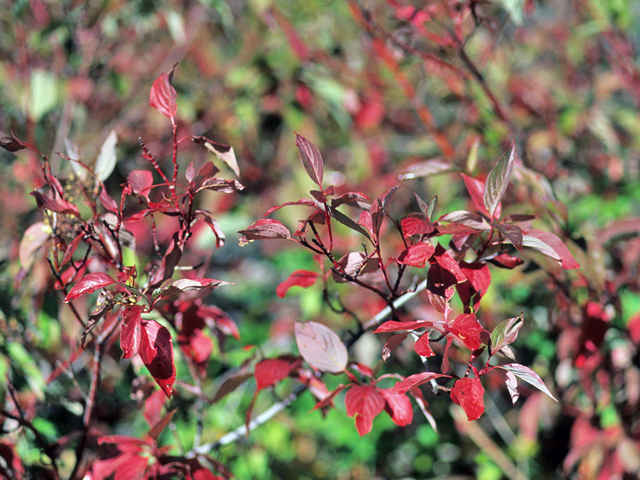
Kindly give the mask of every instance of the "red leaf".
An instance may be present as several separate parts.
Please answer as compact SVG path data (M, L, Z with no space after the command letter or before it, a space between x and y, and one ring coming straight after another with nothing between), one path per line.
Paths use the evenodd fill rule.
M383 346L382 359L386 362L390 355L407 337L409 333L402 333L391 336Z
M524 263L522 259L515 257L510 256L506 254L502 254L490 260L491 263L499 267L508 269L512 269Z
M297 270L290 275L288 279L278 285L276 293L280 298L284 298L290 288L294 286L298 286L306 288L314 284L317 278L318 274L315 272L304 270Z
M412 331L416 329L432 327L433 323L429 321L416 320L418 321L399 322L395 321L388 321L380 325L373 333L395 332L402 331Z
M480 333L484 330L477 318L475 313L458 315L453 321L449 322L448 327L449 331L462 340L466 347L473 351L477 350L481 346Z
M131 454L127 454L128 458L126 460L119 464L115 471L114 480L142 480L149 462L149 457L143 457L139 455Z
M58 213L72 215L80 218L79 212L76 206L63 199L59 198L53 199L37 191L34 191L29 194L34 197L39 208L43 208Z
M147 434L149 438L157 441L159 436L166 427L171 421L174 415L177 411L177 408L172 410L165 415L156 423L152 427Z
M355 385L346 393L345 400L346 410L349 417L355 416L356 429L361 437L371 431L373 418L383 411L385 404L385 399L376 387Z
M533 229L522 229L523 237L523 246L535 249L561 263L563 269L575 269L580 268L580 266L562 240L552 233Z
M435 354L430 347L429 342L429 336L428 332L421 335L416 342L414 348L417 354L424 357L430 357L435 355Z
M390 416L393 422L402 427L411 424L413 417L413 409L409 398L405 395L392 394L391 389L378 389L379 392L386 401L385 410Z
M272 219L260 219L244 230L237 232L241 234L248 240L260 239L281 238L287 239L291 237L290 231L279 221Z
M401 223L403 235L404 237L408 237L414 235L418 235L429 234L433 232L435 228L431 222L427 221L423 214L411 214L406 217L402 219Z
M152 320L142 322L142 327L141 342L139 352L141 358L152 376L168 397L170 397L172 392L172 386L175 380L176 373L174 364L173 353L173 348L171 335L167 328Z
M294 206L298 205L312 207L320 210L324 210L324 206L316 200L308 198L304 198L297 201L289 201L279 205L274 206L268 209L263 216L266 216L286 206Z
M177 107L176 101L177 97L176 90L172 87L171 82L174 70L173 69L168 73L162 73L154 82L150 92L150 105L168 117L172 118L176 115Z
M461 262L459 265L461 270L469 281L457 284L456 288L461 299L464 305L473 306L476 310L481 298L486 294L491 282L491 275L488 266L484 263L477 262L471 263Z
M466 187L474 205L479 212L484 214L488 217L491 217L484 204L483 196L484 194L485 183L481 180L475 179L464 174L461 174Z
M420 385L428 382L434 379L442 377L446 377L450 378L450 375L439 374L431 372L423 372L418 374L414 374L395 384L393 388L391 389L391 393L395 395L399 395L403 394L412 389Z
M419 243L409 247L400 254L397 260L399 264L403 264L423 268L431 257L435 251L435 247L431 243Z
M116 283L114 279L108 274L100 272L94 272L86 275L73 286L67 295L64 300L67 303L86 294L89 294L99 289L110 285Z
M257 389L258 391L264 388L271 386L284 379L288 376L291 370L291 364L285 360L279 359L266 359L255 365L255 376L257 384Z
M208 224L215 236L216 240L216 248L220 248L224 245L226 237L219 224L213 217L213 216L209 211L202 209L196 210L196 215L201 215L203 220Z
M316 146L304 137L296 133L296 145L299 150L301 160L304 168L311 179L322 188L323 172L323 161L320 153Z
M483 402L484 389L479 379L466 377L456 381L450 393L453 402L461 406L465 412L469 421L477 420L484 412L484 400Z
M155 390L145 401L143 412L143 414L149 425L152 426L156 424L160 421L161 417L162 408L165 403L167 398L162 390Z
M119 210L117 204L104 188L102 188L99 198L103 206L109 211L117 215Z
M304 323L296 322L294 329L296 341L301 355L308 364L315 369L325 372L336 373L342 372L346 367L348 360L348 353L346 348L336 333L324 325L314 322L306 322Z
M360 192L347 192L336 198L331 201L331 207L334 209L343 204L346 204L359 209L364 210L370 208L370 200L364 193Z
M137 305L126 308L122 318L123 318L123 323L121 329L121 347L123 351L123 359L129 358L138 353L140 347L142 331L141 319L142 307L143 306Z
M127 181L133 192L137 195L141 195L147 197L150 189L153 184L153 176L150 171L142 170L132 170L127 177Z
M626 327L630 340L636 344L640 344L640 313L636 313L629 318L627 322Z
M376 239L379 235L381 226L395 191L400 187L397 184L389 189L374 200L371 206L370 212L372 220L372 230Z

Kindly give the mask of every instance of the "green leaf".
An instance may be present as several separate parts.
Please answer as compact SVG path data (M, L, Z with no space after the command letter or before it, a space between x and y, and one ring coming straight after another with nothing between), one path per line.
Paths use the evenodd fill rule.
M42 70L36 70L32 72L30 80L30 104L29 108L31 116L36 123L40 121L42 117L55 107L58 101L58 86L56 77L53 73Z
M502 322L497 326L496 326L491 334L491 352L492 356L502 348L512 343L516 340L519 330L523 324L523 312L517 317L508 319Z

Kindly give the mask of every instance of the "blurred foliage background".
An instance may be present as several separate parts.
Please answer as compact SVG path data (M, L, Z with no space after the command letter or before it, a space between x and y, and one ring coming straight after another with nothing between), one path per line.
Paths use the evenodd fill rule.
M410 191L428 199L438 194L436 216L468 206L468 197L457 171L485 175L514 139L522 158L504 202L508 213L537 214L537 226L563 236L583 270L560 275L554 263L529 253L525 267L512 271L492 270L493 282L479 312L487 329L524 310L525 327L514 347L519 362L536 369L561 401L557 404L524 387L522 398L512 407L501 376L486 387L486 414L476 423L461 422L448 397L427 397L439 431L417 415L412 425L399 429L385 415L376 418L372 433L360 439L340 400L324 419L308 392L248 437L213 453L241 479L498 478L597 478L607 472L640 472L638 409L640 385L639 332L630 327L639 312L640 218L640 76L637 47L640 36L640 2L583 0L433 2L427 18L416 15L423 2L233 0L135 1L3 0L0 12L0 129L32 143L50 156L54 174L72 174L72 166L54 153L65 151L64 138L72 139L90 166L111 129L117 132L118 163L106 186L116 193L130 171L150 167L140 153L138 137L170 168L171 129L166 118L147 105L152 80L178 63L173 82L177 92L179 135L202 135L235 147L245 191L229 196L209 195L205 202L227 234L227 244L210 258L215 239L206 228L198 231L190 259L208 264L209 276L236 283L217 291L207 300L227 311L238 324L243 342L231 340L210 361L205 388L213 393L224 377L250 359L295 351L292 322L315 319L344 330L355 327L351 320L332 313L322 301L322 286L292 290L284 300L275 298L275 287L297 268L316 268L311 255L277 240L239 247L234 233L261 217L270 206L300 198L312 187L299 162L294 131L312 140L324 155L325 177L341 192L355 189L373 198L400 180L404 186L395 201L396 217L417 209ZM61 303L44 259L25 272L16 258L21 235L40 215L29 192L38 184L39 159L28 153L13 154L0 151L0 388L4 390L8 373L37 418L34 423L47 439L57 439L81 424L82 401L70 379L63 376L48 386L44 379L69 353L79 334ZM160 440L188 452L201 428L200 442L212 442L242 424L255 385L249 382L210 408L184 393L171 400L180 410ZM117 351L106 365L96 421L118 434L143 435L147 429L130 386L145 369L120 359ZM605 312L606 334L586 355L587 367L577 362L586 329L585 302L597 302ZM364 321L382 308L375 299L344 285L331 288ZM373 367L380 358L381 339L366 335L352 353L355 359ZM27 437L14 435L18 451L37 479L38 450ZM383 366L383 372L413 373L422 367L407 351ZM294 387L289 380L259 397L255 413L286 397ZM154 254L147 225L136 229L138 263ZM184 147L179 164L209 160L198 148ZM274 216L294 229L302 210L281 210ZM75 365L81 385L88 380L82 355ZM344 252L360 241L343 232ZM189 375L177 356L178 378L189 382ZM446 42L462 31L464 46ZM159 237L164 238L172 225L159 223ZM419 317L419 302L407 307Z

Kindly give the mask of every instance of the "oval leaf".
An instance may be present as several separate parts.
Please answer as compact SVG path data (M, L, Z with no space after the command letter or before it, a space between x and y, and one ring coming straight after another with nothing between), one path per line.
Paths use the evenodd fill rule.
M108 274L101 272L94 272L86 275L73 286L63 301L67 303L83 295L91 293L99 289L115 283L117 282Z
M296 322L295 327L295 335L297 344L301 355L308 364L315 369L325 372L336 373L342 372L346 367L348 360L348 353L346 348L336 333L324 325L314 322L308 322L304 323Z
M255 365L255 376L258 390L271 386L284 379L289 375L291 368L290 362L280 359L266 359Z
M121 348L123 351L123 359L129 358L138 353L141 342L141 314L142 306L136 305L126 309L123 315L123 323L121 329Z
M465 412L469 421L477 420L484 412L484 400L483 402L484 389L479 379L466 377L456 381L451 391L451 398L453 402L461 406Z
M98 158L95 165L94 172L99 180L103 182L108 178L115 168L116 162L116 152L117 136L115 130L112 130L102 145L100 151Z
M175 89L171 86L171 78L173 74L173 70L169 73L162 73L154 82L150 92L150 105L165 115L171 118L175 116L177 110L177 106L176 102L177 96Z
M139 352L140 357L154 379L169 398L172 393L172 386L175 381L176 372L174 364L174 355L171 335L168 329L154 320L142 321L141 341Z
M489 174L484 186L483 199L484 204L489 213L491 218L499 216L500 212L498 207L509 183L516 155L515 143L513 144L508 159L506 154L501 157Z
M323 160L319 151L316 146L304 137L296 133L296 146L298 147L302 163L305 170L309 176L316 184L322 188L321 184L323 177Z
M284 298L289 289L294 286L299 286L303 288L306 288L314 284L319 273L305 270L297 270L290 275L288 279L278 285L276 293L280 298Z

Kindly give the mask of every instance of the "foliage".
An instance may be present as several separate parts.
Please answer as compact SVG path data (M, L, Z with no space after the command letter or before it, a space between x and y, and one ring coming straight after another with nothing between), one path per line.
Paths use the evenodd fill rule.
M1 405L0 474L12 478L289 478L360 478L475 474L478 478L561 476L601 479L640 472L638 413L640 304L638 294L638 151L635 5L623 2L380 2L109 2L96 6L36 0L12 4L0 17L1 143L5 181L1 184L3 264L0 328ZM238 230L239 245L226 237Z

